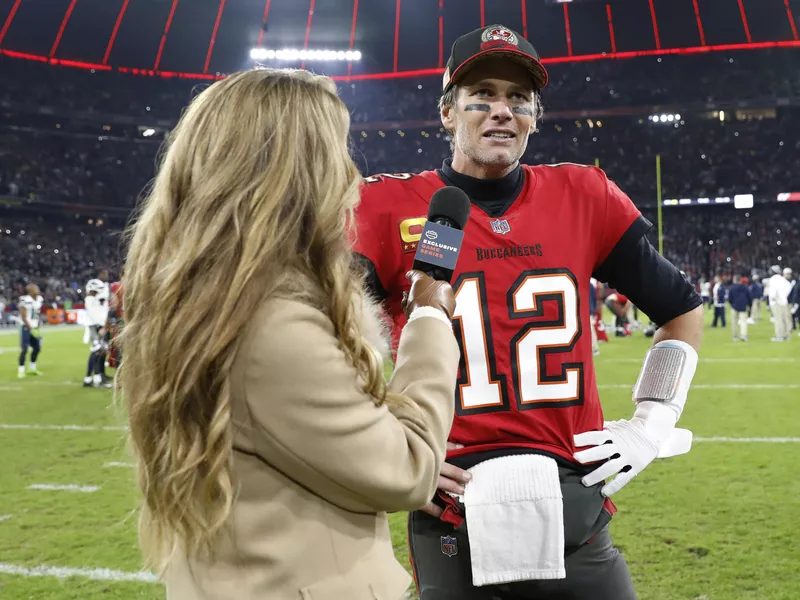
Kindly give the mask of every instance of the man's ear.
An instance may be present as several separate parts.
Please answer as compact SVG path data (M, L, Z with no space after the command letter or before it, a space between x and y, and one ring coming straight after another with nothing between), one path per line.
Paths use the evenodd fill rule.
M441 121L445 129L450 130L455 129L454 116L454 106L443 106L440 113Z

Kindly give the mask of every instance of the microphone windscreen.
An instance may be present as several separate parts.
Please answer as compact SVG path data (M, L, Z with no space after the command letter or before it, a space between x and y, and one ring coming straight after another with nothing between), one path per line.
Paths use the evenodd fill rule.
M437 190L431 197L427 219L430 221L434 221L438 218L446 219L455 224L455 228L463 230L466 225L469 218L471 207L470 199L464 191L457 187L449 186Z

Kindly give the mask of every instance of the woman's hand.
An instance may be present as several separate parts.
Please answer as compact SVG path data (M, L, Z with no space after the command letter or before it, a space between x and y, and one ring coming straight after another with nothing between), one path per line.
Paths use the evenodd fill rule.
M411 283L411 291L403 295L402 307L407 317L411 314L415 308L426 306L437 308L443 311L449 319L452 319L456 304L452 288L448 282L433 279L423 272L418 270L411 270L405 276Z

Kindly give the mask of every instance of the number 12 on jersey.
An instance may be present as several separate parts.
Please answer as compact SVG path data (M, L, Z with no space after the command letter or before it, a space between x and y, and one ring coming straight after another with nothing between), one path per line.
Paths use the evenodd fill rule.
M562 363L560 373L547 375L547 358L556 354L571 352L581 335L579 292L575 276L567 268L524 271L506 292L508 317L511 321L520 320L520 328L508 341L498 340L509 344L510 370L518 409L557 408L583 404L584 364L579 361ZM461 371L456 392L456 413L462 416L472 414L510 410L507 378L505 373L498 373L484 274L480 272L463 273L453 285L457 303L454 315L454 329L462 352ZM544 319L546 302L556 302L556 318Z

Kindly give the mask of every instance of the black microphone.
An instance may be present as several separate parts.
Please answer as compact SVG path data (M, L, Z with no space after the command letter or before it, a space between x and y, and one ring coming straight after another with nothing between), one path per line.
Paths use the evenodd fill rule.
M427 219L419 241L413 267L424 272L434 279L450 282L455 268L463 237L463 230L468 221L471 208L471 203L466 193L460 188L449 186L437 190L431 197Z

